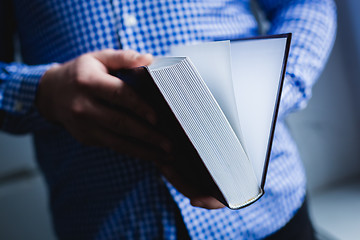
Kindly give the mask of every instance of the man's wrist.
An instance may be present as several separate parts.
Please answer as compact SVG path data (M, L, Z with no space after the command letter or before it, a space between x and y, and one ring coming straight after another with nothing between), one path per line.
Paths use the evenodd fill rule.
M3 110L6 114L19 115L24 115L30 111L34 106L35 98L39 82L41 78L44 74L53 64L44 65L30 66L22 64L14 64L16 63L3 66L1 70L4 72L5 77L5 81L0 110Z

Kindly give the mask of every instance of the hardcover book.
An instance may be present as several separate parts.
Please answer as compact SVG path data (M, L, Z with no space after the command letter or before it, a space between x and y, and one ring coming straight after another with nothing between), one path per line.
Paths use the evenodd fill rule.
M173 143L175 160L173 163L176 170L186 181L201 192L215 197L231 209L236 209L244 207L254 202L263 195L267 169L270 157L272 143L290 44L291 34L282 34L255 38L204 43L186 46L176 46L171 49L171 56L156 58L152 65L119 71L114 74L128 84L146 101L154 108L159 117L159 130L169 137Z

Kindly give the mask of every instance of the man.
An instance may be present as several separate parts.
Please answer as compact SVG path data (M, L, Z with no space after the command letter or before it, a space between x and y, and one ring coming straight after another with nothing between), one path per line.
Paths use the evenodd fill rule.
M310 239L313 233L306 214L305 197L305 176L295 145L284 124L284 118L289 113L304 107L311 94L311 88L324 65L333 42L336 28L336 12L333 0L259 0L258 2L271 24L267 34L293 32L293 37L272 152L265 189L266 193L259 201L248 207L235 211L225 208L213 198L206 196L198 196L185 187L166 162L171 158L171 144L164 135L154 130L157 123L156 116L150 106L121 81L108 74L112 70L134 67L151 63L153 57L144 53L156 55L166 54L171 45L254 36L258 34L258 25L250 9L249 0L230 1L226 0L200 1L143 1L101 0L97 1L55 0L14 0L1 2L0 11L1 20L0 107L2 114L2 130L12 133L33 133L38 161L49 187L51 207L56 234L61 239L172 239L189 237L193 239L257 239L269 237L275 239ZM14 31L19 35L23 64L13 63L12 40ZM163 178L163 174L179 189L175 188ZM128 49L123 51L110 49Z

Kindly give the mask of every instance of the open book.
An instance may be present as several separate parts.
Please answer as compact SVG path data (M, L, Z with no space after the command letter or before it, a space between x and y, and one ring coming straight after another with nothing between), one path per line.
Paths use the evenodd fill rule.
M186 46L175 46L170 53L178 57L166 57L158 58L150 66L120 71L113 73L134 88L136 92L152 105L159 116L159 130L166 134L174 144L175 168L184 178L187 182L203 193L214 196L231 209L237 209L253 203L263 195L265 180L279 104L282 86L290 44L291 34L284 34L256 38L215 42Z

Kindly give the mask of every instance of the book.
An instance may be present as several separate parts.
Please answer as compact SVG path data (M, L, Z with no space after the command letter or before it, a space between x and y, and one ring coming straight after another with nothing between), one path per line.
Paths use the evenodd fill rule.
M147 102L152 106L159 116L159 131L163 132L173 142L175 159L173 163L176 170L187 182L204 194L213 196L231 209L238 209L253 203L263 195L265 182L277 116L291 38L291 33L285 34L227 41L218 41L185 46L176 46L171 49L170 56L156 58L152 65L118 71L113 74L127 83Z

